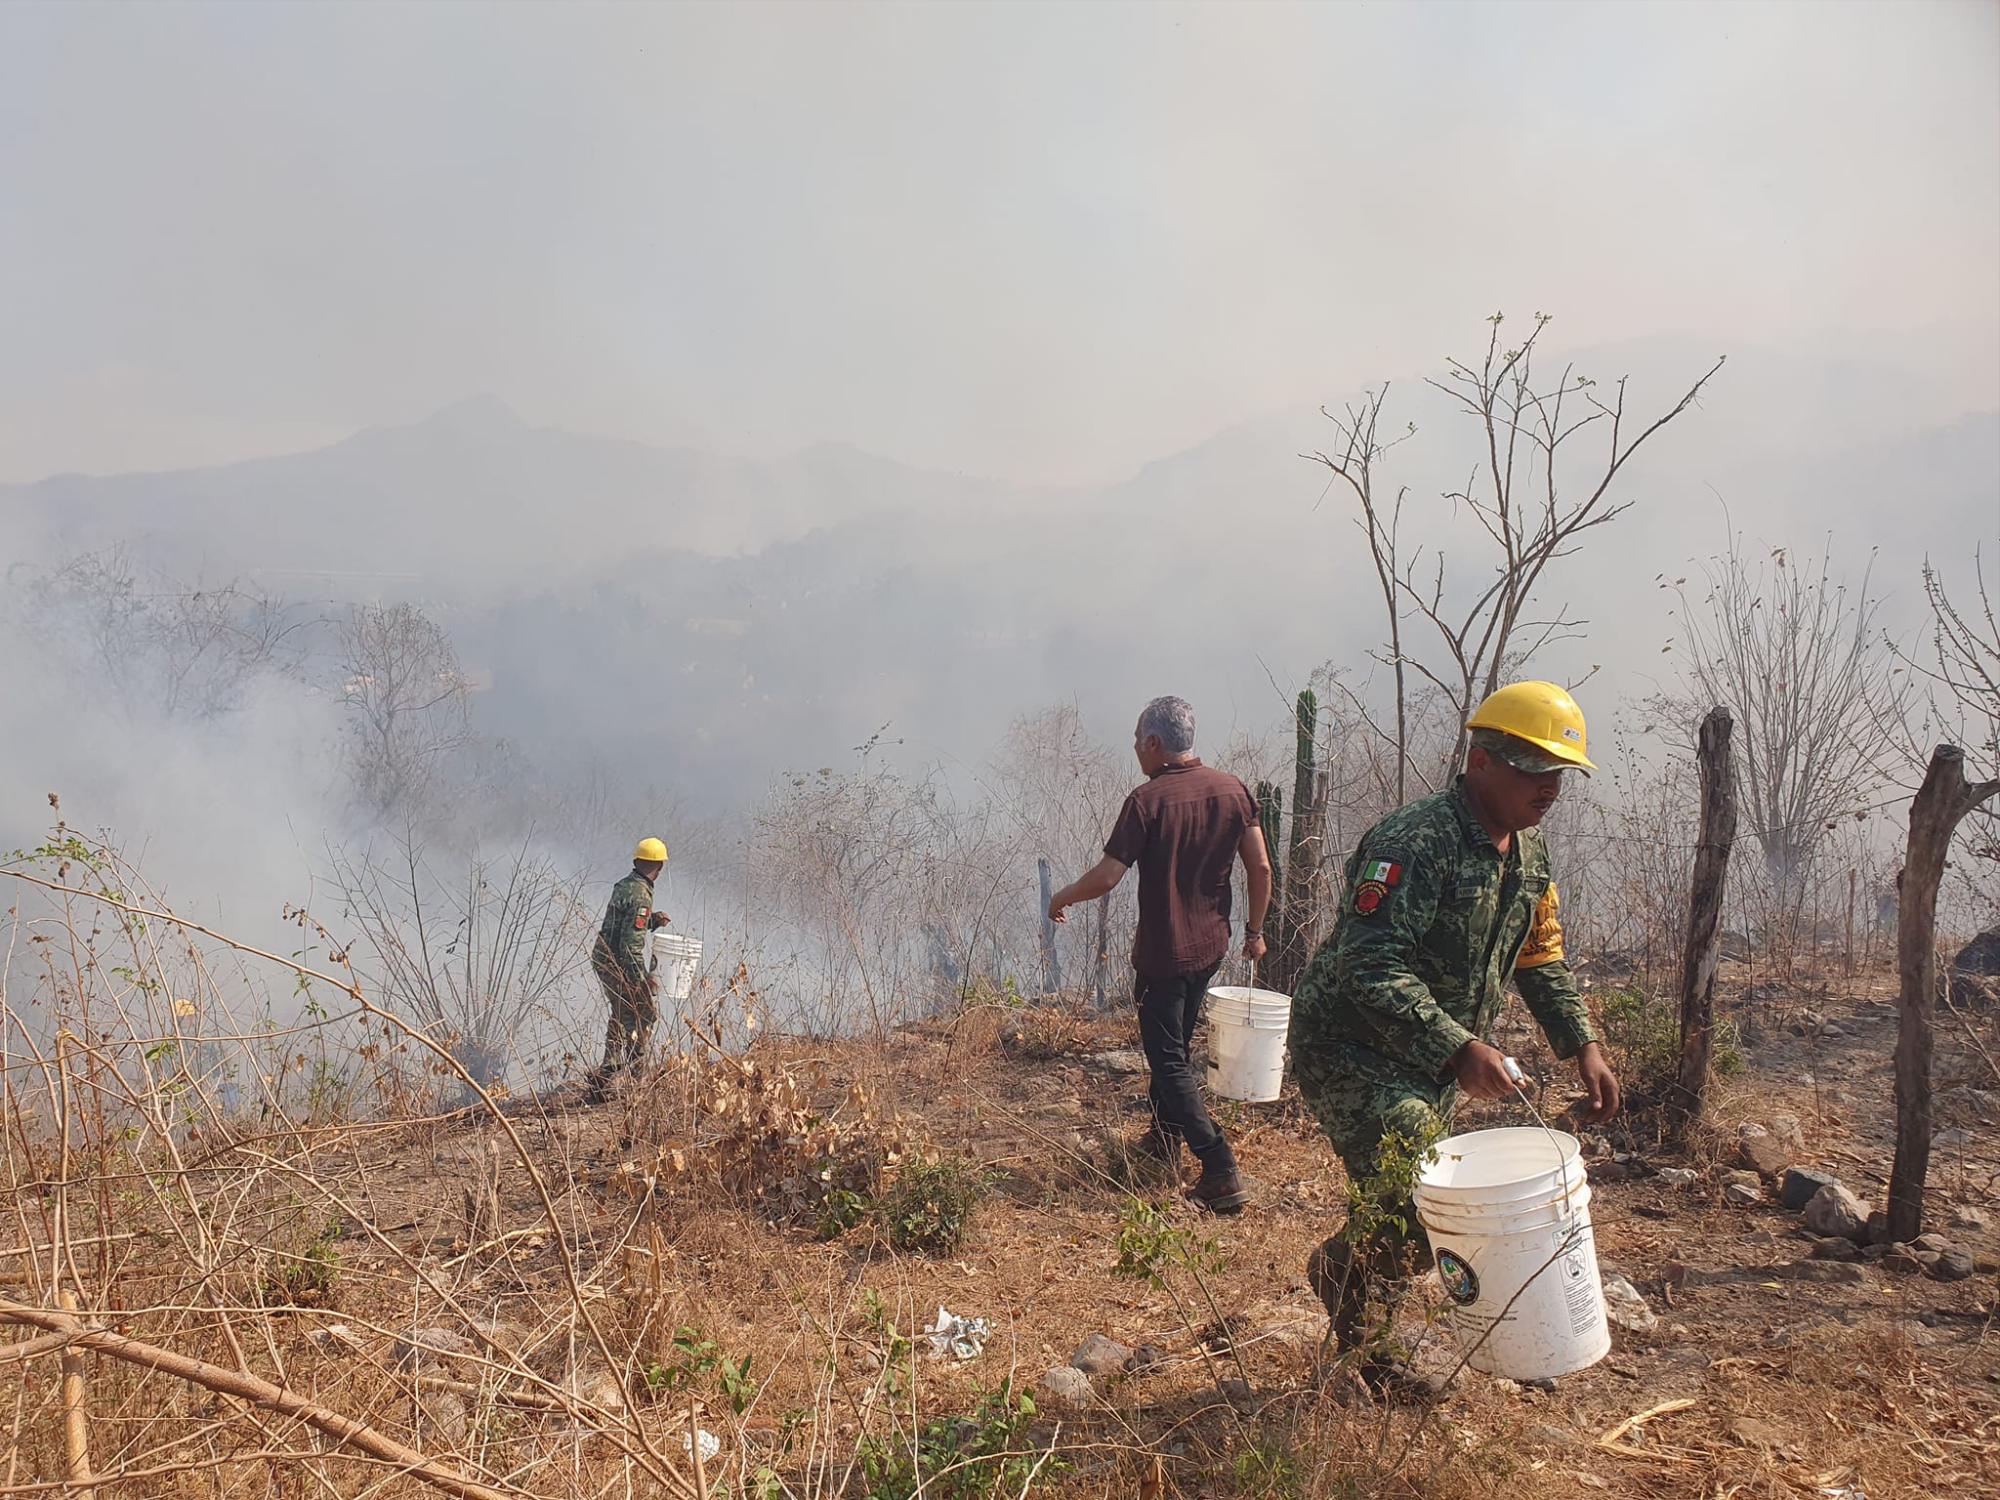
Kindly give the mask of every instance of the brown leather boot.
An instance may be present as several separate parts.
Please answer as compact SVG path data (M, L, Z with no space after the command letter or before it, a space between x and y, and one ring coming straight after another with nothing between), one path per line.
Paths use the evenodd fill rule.
M1202 1176L1190 1195L1197 1204L1217 1214L1236 1214L1250 1201L1251 1193L1239 1171L1234 1168L1216 1169L1204 1163Z

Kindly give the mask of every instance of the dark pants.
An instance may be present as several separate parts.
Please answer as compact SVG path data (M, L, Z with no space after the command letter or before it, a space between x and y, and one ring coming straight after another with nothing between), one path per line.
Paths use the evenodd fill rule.
M1207 1171L1233 1172L1236 1164L1228 1143L1205 1107L1189 1055L1189 1044L1200 1017L1205 993L1218 965L1197 973L1164 978L1137 977L1135 992L1143 1047L1151 1070L1149 1097L1158 1127L1167 1140L1184 1140Z

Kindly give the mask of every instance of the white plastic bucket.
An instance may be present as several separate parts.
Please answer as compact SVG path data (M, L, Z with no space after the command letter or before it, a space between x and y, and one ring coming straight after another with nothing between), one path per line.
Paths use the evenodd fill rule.
M1521 1381L1551 1379L1579 1371L1603 1358L1611 1346L1588 1206L1591 1194L1576 1137L1535 1126L1469 1132L1443 1140L1419 1173L1413 1198L1437 1259L1440 1279L1451 1302L1451 1332L1472 1369Z
M685 1001L690 997L702 951L702 943L697 939L659 930L651 934L651 954L654 972L659 981L659 1000L672 1002Z
M1246 987L1225 986L1208 989L1204 1004L1209 1025L1207 1088L1218 1096L1248 1102L1273 1102L1280 1096L1292 1000L1287 994Z

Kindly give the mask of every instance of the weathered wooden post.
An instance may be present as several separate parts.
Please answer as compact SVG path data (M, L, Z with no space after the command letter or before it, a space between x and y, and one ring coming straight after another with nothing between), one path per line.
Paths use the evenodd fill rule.
M1060 990L1061 982L1055 939L1056 927L1047 914L1053 895L1052 867L1046 856L1037 857L1040 893L1040 943L1042 963L1043 995L1051 994Z
M1733 719L1726 707L1713 708L1700 726L1697 757L1701 789L1701 826L1692 874L1690 906L1680 985L1680 1063L1667 1114L1670 1132L1679 1141L1703 1111L1709 1073L1714 1019L1714 998L1727 870L1738 818L1731 754Z
M1274 886L1273 901L1276 941L1269 944L1277 958L1270 971L1270 987L1291 994L1311 954L1306 950L1313 914L1310 908L1316 882L1320 833L1324 823L1325 780L1319 774L1317 763L1317 730L1319 707L1316 693L1309 687L1298 694L1295 706L1295 748L1293 813L1283 889ZM1270 850L1274 863L1278 855L1274 844Z
M1851 977L1855 971L1854 928L1857 891L1857 869L1851 866L1848 875L1848 891L1845 928L1845 973Z
M1932 1135L1931 1080L1934 1011L1938 982L1936 963L1936 903L1949 846L1958 823L1978 805L2000 793L2000 781L1967 782L1964 772L1964 752L1954 745L1937 746L1923 782L1911 804L1905 864L1899 880L1898 950L1900 1018L1895 1063L1896 1144L1889 1185L1886 1228L1889 1240L1907 1242L1921 1234Z
M1099 1011L1103 1011L1107 1006L1106 985L1108 961L1108 934L1110 895L1106 894L1098 899L1096 937L1093 968L1094 1006Z

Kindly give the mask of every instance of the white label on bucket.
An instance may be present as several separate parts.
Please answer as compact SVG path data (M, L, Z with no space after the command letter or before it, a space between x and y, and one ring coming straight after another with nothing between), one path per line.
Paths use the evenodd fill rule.
M1599 1317L1600 1295L1591 1276L1594 1247L1588 1230L1574 1237L1568 1248L1561 1253L1558 1265L1572 1334L1581 1337L1594 1327Z

